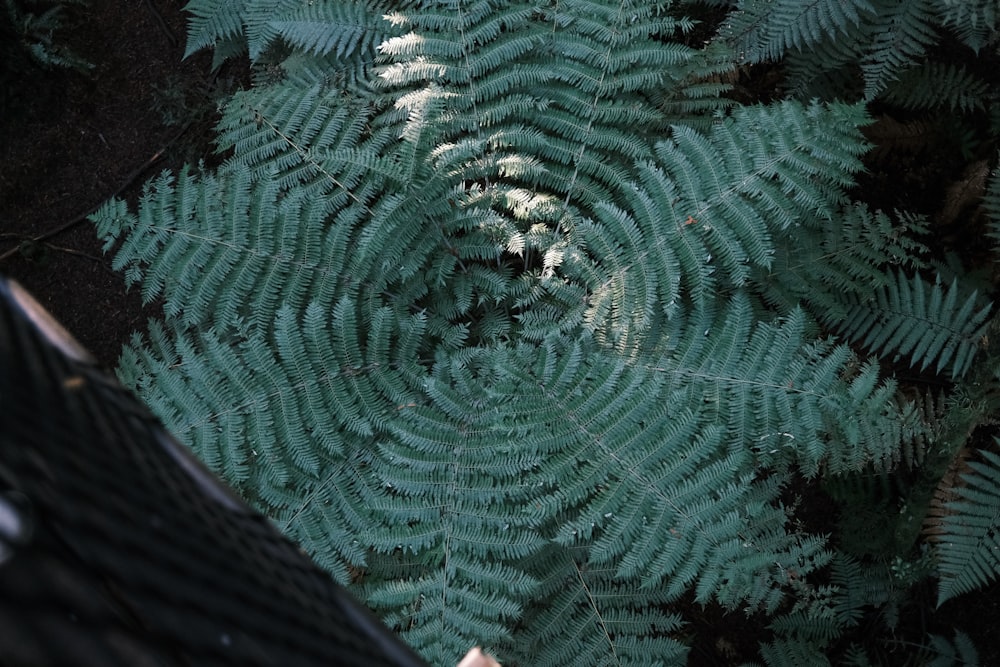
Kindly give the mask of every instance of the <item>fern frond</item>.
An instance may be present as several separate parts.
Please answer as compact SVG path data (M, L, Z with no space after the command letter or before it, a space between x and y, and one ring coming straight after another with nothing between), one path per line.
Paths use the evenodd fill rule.
M858 11L858 20L839 33L827 33L805 46L787 47L770 58L785 57L788 72L787 87L798 99L874 99L905 70L919 63L928 48L938 41L940 22L934 7L935 0L871 0L863 11Z
M375 2L360 1L355 3L339 2L324 2L293 6L288 12L272 16L268 21L270 28L290 45L319 56L332 54L339 60L353 55L359 51L373 54L377 46L391 35L390 26L382 17L382 13Z
M831 664L822 647L800 639L778 640L761 644L760 651L763 662L767 667L793 667L806 664L820 667Z
M809 2L745 0L729 16L718 36L751 63L786 59L788 88L799 100L872 99L880 97L911 110L944 107L966 111L985 107L988 96L988 86L963 66L923 60L928 49L939 41L941 28L951 28L975 50L982 47L996 21L996 9L991 2L956 2L952 0L813 0Z
M595 208L595 220L576 223L570 237L581 250L564 272L581 271L592 295L585 319L613 345L629 346L618 331L644 332L657 312L670 316L687 297L699 304L720 287L742 286L754 269L770 267L774 251L773 236L786 230L794 219L833 218L843 198L840 189L860 167L858 157L864 149L859 133L847 128L862 123L865 116L859 107L821 106L804 107L794 102L771 108L746 108L715 124L707 136L686 127L675 127L673 140L656 145L656 161L637 164L638 180L621 188L619 198L629 209L607 205ZM823 128L835 122L844 132L837 138Z
M962 485L962 476L974 472L967 464L974 451L968 447L964 446L954 453L939 481L930 500L922 531L931 543L937 541L942 533L941 520L951 513L948 506L960 498L957 489Z
M842 35L828 36L804 49L793 49L786 52L783 65L786 73L784 87L791 98L806 101L818 100L823 101L863 99L864 80L858 76L858 66L864 57L866 45L872 40L867 30L861 29L855 39L846 39Z
M957 499L945 503L946 513L937 520L934 545L940 579L938 589L938 605L956 596L985 586L1000 574L1000 557L996 554L1000 548L1000 514L997 509L1000 496L1000 456L985 450L979 450L982 462L969 460L967 464L971 471L961 475L961 482L953 489Z
M829 583L815 585L796 579L796 585L801 588L803 595L790 610L774 619L769 627L780 642L796 641L803 643L808 650L822 650L842 634L844 630L856 627L861 619L872 609L881 607L888 601L892 584L885 566L864 564L856 558L840 552L833 557L829 567Z
M995 43L998 25L1000 18L1000 9L993 0L935 0L936 9L944 25L953 30L962 42L978 53L986 45Z
M785 313L800 304L818 320L841 320L847 316L851 298L868 299L874 290L884 288L892 279L885 271L884 266L903 265L913 269L925 268L921 258L928 250L918 239L926 233L927 223L920 217L902 214L895 220L881 211L871 212L867 207L857 204L834 213L833 223L802 224L791 233L776 234L774 259L770 266L756 270L754 284L760 287L762 299Z
M864 97L869 100L873 99L910 64L919 61L929 46L938 40L934 25L933 0L908 0L904 2L892 1L887 8L877 7L871 26L872 40L870 48L866 52L861 66L865 82Z
M982 205L989 219L989 236L995 240L1000 239L1000 170L994 169L990 172L986 187L986 191L983 197Z
M731 14L721 34L722 38L731 43L735 51L745 62L756 63L780 59L785 52L795 48L805 50L825 38L845 38L855 33L865 17L873 12L874 8L869 0L813 0L807 3L796 0L779 0L775 2L759 0L743 0Z
M917 274L910 278L900 271L895 281L876 291L869 301L856 300L844 322L828 322L847 338L883 355L895 354L895 358L907 357L912 367L919 365L922 370L935 363L935 372L940 373L951 364L950 376L960 378L969 367L980 345L991 304L979 305L976 292L964 294L956 280L945 290L939 279L931 286Z
M962 665L968 667L975 667L979 665L979 655L971 638L964 632L956 629L953 642L939 635L928 635L931 643L930 648L934 651L927 664L933 667L944 667L954 665Z
M218 41L230 40L243 37L243 17L246 10L248 0L235 0L231 2L223 2L219 0L193 0L185 6L185 11L191 15L188 24L188 39L185 54L186 58L202 48L211 47Z
M175 177L164 175L147 188L139 216L122 219L113 215L116 225L134 226L142 232L132 234L121 246L112 265L119 269L128 268L133 279L142 278L144 299L164 298L164 312L192 329L215 325L223 332L242 320L257 323L269 320L276 312L283 293L300 294L310 271L321 270L316 252L323 246L321 226L325 213L319 201L308 205L300 194L277 203L278 190L273 183L253 189L250 173L239 169L230 174L195 174L186 169ZM110 226L108 207L96 215L100 225ZM299 235L299 226L308 221L314 231ZM253 313L245 305L251 296L257 296Z
M401 90L435 85L448 96L453 137L473 132L483 137L515 128L532 143L510 147L545 160L550 168L538 184L570 201L591 202L610 198L607 187L628 177L616 168L623 154L630 161L648 156L648 139L637 138L635 128L641 126L644 137L661 136L668 130L667 118L638 92L663 83L664 73L691 60L695 51L671 40L673 34L690 27L690 23L639 3L622 14L613 4L577 2L561 3L548 12L538 12L534 3L510 2L499 8L479 1L445 16L432 12L398 12L392 20L413 28L413 32L387 41L380 50L395 62L380 72L383 85ZM632 131L623 131L622 116L633 118ZM524 127L536 130L525 136ZM603 25L606 17L613 29Z
M780 325L760 325L753 331L748 330L752 312L747 302L736 298L722 321L707 318L689 325L703 337L692 336L670 354L675 361L658 368L674 382L688 386L689 400L701 397L713 411L715 423L726 423L733 441L743 441L766 460L790 461L811 475L823 467L835 472L857 469L868 463L882 461L893 455L903 437L909 435L916 416L896 400L894 383L879 383L877 369L869 365L859 367L853 377L840 375L854 362L846 349L819 343L803 345L808 320L802 311L795 311ZM850 422L834 423L827 409L855 415Z
M94 217L109 246L120 244L116 264L166 304L168 320L126 351L120 373L198 453L432 661L449 664L470 645L488 645L514 660L556 663L572 652L595 664L682 660L678 617L665 606L684 597L772 613L795 601L797 580L819 573L834 558L823 537L804 533L784 499L794 475L853 470L898 459L900 444L921 431L920 413L847 348L828 341L798 301L816 310L838 290L860 295L886 281L880 267L913 251L889 218L850 205L845 191L862 168L864 105L785 102L718 113L728 47L718 43L705 55L683 41L694 24L659 2L568 0L544 6L529 0L407 3L241 3L233 19L205 0L198 34L229 43L245 39L253 55L280 39L295 47L277 76L231 98L218 128L226 162L213 172L190 169L153 181L134 212L112 201ZM817 23L793 34L777 28L775 43L812 43L818 35L842 35L860 20L864 3L814 3L800 10L782 3L783 20ZM771 292L759 283L794 260L798 240L802 257L828 263L820 296L804 295L792 267ZM387 33L369 21L381 11L388 16ZM964 313L957 299L937 315Z
M392 34L391 24L383 20L379 6L371 0L302 3L295 0L191 0L184 8L191 16L185 57L201 49L227 43L235 39L246 45L251 60L256 61L279 37L289 45L322 56L333 53L340 60L363 53L362 58L370 62L378 45Z
M895 82L888 86L884 92L883 97L886 101L908 109L921 110L945 107L951 111L969 112L986 106L990 90L989 84L961 65L931 62L905 70L900 74Z
M588 562L583 548L564 549L553 547L551 555L547 554L544 559L551 562L551 574L541 582L538 599L543 602L528 610L525 619L526 627L535 629L530 640L509 653L512 662L555 665L574 664L593 666L611 664L650 664L665 665L684 664L689 650L675 637L683 632L682 621L679 615L665 611L669 597L660 590L636 590L615 576L613 568L602 568Z
M371 188L359 184L363 174L371 172L377 179L380 170L388 168L390 163L381 159L388 147L397 140L399 126L373 127L375 107L369 104L344 102L342 92L319 84L305 85L285 84L238 92L227 105L219 124L219 150L234 150L234 168L248 171L254 178L274 180L283 190L304 183L308 189L324 193L336 191L330 208L347 206L347 202L364 201L364 193ZM387 176L402 179L404 172L394 169L387 172Z
M666 69L671 83L646 91L650 99L674 124L685 125L704 130L710 129L710 116L717 110L728 108L734 103L725 97L732 89L735 57L728 45L716 40L706 45L697 58L689 58Z

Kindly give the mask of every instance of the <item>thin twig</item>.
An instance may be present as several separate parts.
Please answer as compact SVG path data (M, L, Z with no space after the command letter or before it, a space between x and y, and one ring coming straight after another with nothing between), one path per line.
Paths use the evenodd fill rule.
M104 258L72 248L57 245L47 242L38 242L29 235L18 233L0 233L0 239L17 239L21 241L18 247L19 251L24 248L25 244L40 245L46 249L76 256L90 260L100 265L101 268L110 275L115 275L115 273L106 267Z
M105 259L95 255L71 248L45 243L44 247L51 250L68 254L90 260L99 264L103 267ZM108 273L114 275L114 272L109 270Z
M127 175L119 187L111 194L103 198L102 202L116 197L129 187L147 170L154 164L161 159L166 150L184 134L193 122L189 120L152 156L142 164ZM71 229L87 219L102 204L98 204L89 208L84 212L57 227L46 232L36 237L24 240L36 243L42 243ZM19 244L0 255L0 262L6 260L20 252L22 244Z
M162 15L154 4L152 0L146 0L146 4L152 13L157 22L159 27L168 40L172 48L177 46L178 40L174 33L168 25Z

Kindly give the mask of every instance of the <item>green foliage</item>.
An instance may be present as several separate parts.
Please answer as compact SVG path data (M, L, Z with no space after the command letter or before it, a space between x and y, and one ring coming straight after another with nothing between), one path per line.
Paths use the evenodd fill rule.
M876 290L872 296L854 303L844 320L833 325L849 339L883 355L894 353L896 358L907 357L911 365L923 370L935 363L935 372L940 373L951 363L950 375L954 379L960 378L968 369L980 345L991 305L977 305L977 293L962 294L956 279L945 291L939 277L931 286L917 274L911 278L900 272L895 280Z
M903 2L883 2L874 8L874 14L869 29L872 41L870 48L863 54L861 67L865 84L864 98L873 99L910 64L921 59L929 46L937 42L932 9L932 0L910 0Z
M761 298L783 312L799 304L819 319L830 322L840 322L847 317L851 302L869 299L874 291L886 286L893 276L884 270L887 265L907 265L913 268L923 268L927 248L921 241L927 230L927 221L919 216L903 213L893 218L881 211L873 212L863 204L840 208L832 220L808 216L798 222L794 233L777 238L773 261L766 271L758 271L753 284L761 290Z
M1000 13L994 0L935 0L936 8L945 26L954 31L961 41L977 53L981 51L984 46L996 44L997 38L997 30Z
M333 54L338 58L346 58L361 52L369 59L373 56L375 47L391 34L389 27L382 19L383 12L375 2L300 2L296 0L191 0L184 8L190 15L186 56L208 47L223 46L221 56L228 57L245 50L255 62L278 40L318 56Z
M478 643L519 664L681 664L690 604L758 613L774 621L759 654L769 665L815 661L872 609L897 617L908 590L933 569L908 553L848 553L827 528L808 524L797 495L818 477L838 479L920 463L926 443L945 430L923 396L911 401L875 361L857 358L849 342L961 377L971 364L990 309L958 282L948 288L907 277L925 266L927 218L904 210L888 216L849 195L868 145L861 131L871 120L863 103L782 101L741 107L719 97L736 58L723 41L692 47L695 23L671 5L627 1L378 3L214 2L193 1L189 51L214 45L223 57L240 43L259 61L271 46L266 75L228 100L218 127L222 167L161 174L147 185L136 210L111 200L93 217L118 270L150 300L163 300L165 317L124 351L118 373L199 455L433 662L446 665ZM780 57L787 48L809 49L870 24L874 3L745 3L726 23L730 40L751 60ZM900 8L880 54L902 45L907 58L926 46L923 5ZM896 76L892 63L869 76L879 86Z
M0 22L0 36L3 40L4 70L26 70L28 63L24 62L25 56L36 65L47 68L64 68L85 71L91 69L93 65L62 44L61 40L67 28L67 8L71 5L85 5L84 0L60 0L56 1L34 0L4 0L4 15Z
M764 660L764 664L770 667L792 667L806 664L820 667L832 665L824 654L822 648L813 644L797 640L779 640L765 643L761 645L761 656Z
M927 663L930 667L950 667L957 665L968 667L977 667L979 663L978 653L970 637L960 630L956 630L953 642L944 637L937 635L930 635L932 655Z
M788 88L802 99L884 99L909 110L943 107L965 111L983 107L990 85L959 64L929 60L928 51L947 39L947 30L955 30L961 40L977 51L995 35L996 7L993 1L971 2L952 0L822 0L811 2L757 0L740 0L733 19L725 21L718 36L750 63L787 60Z
M994 169L990 174L983 197L983 207L989 218L990 230L990 236L995 240L1000 240L1000 170Z
M780 0L773 2L754 0L741 0L724 25L722 36L734 45L734 49L741 59L749 63L758 63L779 58L789 51L810 51L823 41L857 35L860 26L867 15L874 14L876 9L871 0L820 0L813 2L800 2L796 0Z
M939 604L960 594L983 586L994 580L1000 572L1000 557L996 554L1000 547L997 532L1000 527L1000 512L998 500L1000 496L1000 456L988 451L980 451L983 462L969 461L970 472L961 476L964 482L954 487L955 499L945 504L945 514L936 520L936 551L940 564Z
M885 99L904 108L920 110L939 108L944 108L952 112L967 112L985 107L990 93L990 85L961 66L932 63L910 68L899 77L899 81L886 91Z
M869 0L797 2L792 0L776 3L754 0L741 0L735 20L726 22L719 35L751 64L787 58L791 88L806 98L820 93L825 99L843 88L866 99L874 99L904 71L925 56L927 49L938 41L937 28L943 20L936 13L935 0Z

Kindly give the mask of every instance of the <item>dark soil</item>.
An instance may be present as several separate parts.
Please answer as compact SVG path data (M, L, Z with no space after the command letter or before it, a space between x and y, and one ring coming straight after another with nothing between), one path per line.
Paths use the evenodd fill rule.
M65 18L66 29L56 33L55 39L92 64L92 70L46 69L31 65L6 74L0 130L0 272L26 286L104 365L113 366L124 343L156 313L155 305L144 307L137 288L127 291L122 276L111 271L111 253L104 254L92 226L84 217L113 195L135 199L145 179L162 169L178 167L195 138L206 153L211 149L199 134L206 115L190 108L200 96L208 105L211 55L198 54L184 61L185 19L182 0L135 0L128 2L93 2Z

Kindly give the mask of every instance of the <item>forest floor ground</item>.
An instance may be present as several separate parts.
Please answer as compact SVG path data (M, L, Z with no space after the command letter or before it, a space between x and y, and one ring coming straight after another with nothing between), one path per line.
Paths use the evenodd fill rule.
M0 272L27 287L103 364L114 366L122 345L157 312L156 306L144 307L138 289L126 290L122 275L111 271L111 254L105 254L86 215L113 195L135 201L145 180L162 170L177 167L208 148L212 89L211 55L203 52L183 60L186 32L181 0L136 0L128 2L94 2L66 16L66 29L55 34L57 40L94 66L88 71L34 69L15 73L4 82L0 122Z
M61 35L70 49L94 65L90 71L30 70L4 80L0 98L0 273L20 281L107 367L113 367L124 344L160 311L156 303L144 306L138 289L127 290L123 276L111 269L111 254L105 254L86 215L114 195L135 203L147 179L165 169L175 169L210 153L215 98L247 78L245 67L226 65L218 72L211 71L211 55L205 52L183 59L186 34L183 0L133 0L129 2L94 2L72 16L72 28ZM993 649L993 629L1000 620L1000 591L996 587L958 599L933 613L935 626L960 628L975 639L983 665L1000 664L1000 653ZM709 614L705 634L717 633L721 641L752 648L758 639L750 625L739 626L741 615ZM692 653L692 664L735 664L721 658L713 646ZM910 664L914 653L901 646L892 664Z

